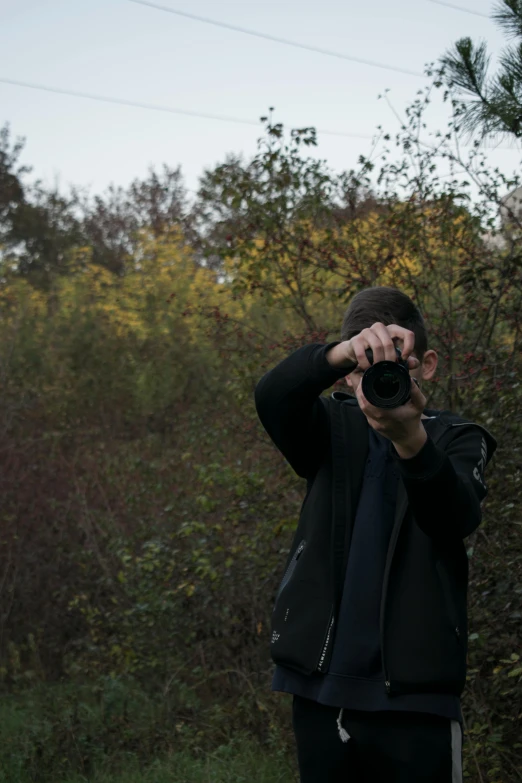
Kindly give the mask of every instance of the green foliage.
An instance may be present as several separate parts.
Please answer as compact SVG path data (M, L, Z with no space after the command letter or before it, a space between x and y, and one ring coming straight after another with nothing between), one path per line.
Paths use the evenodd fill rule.
M274 588L279 566L272 553L286 551L281 544L276 550L276 542L293 523L290 508L288 526L282 519L283 509L268 490L269 469L262 473L250 468L251 453L233 461L219 446L220 430L210 424L204 437L198 437L198 449L206 445L208 464L198 463L190 449L179 455L164 450L158 460L149 461L146 455L128 457L125 466L122 453L101 456L101 472L120 484L117 474L129 475L131 469L140 480L126 495L127 510L136 520L133 533L122 536L112 529L109 540L111 567L70 599L69 610L82 616L88 633L82 645L77 644L65 663L70 675L104 674L137 676L162 688L171 680L172 670L195 658L204 662L219 660L221 669L242 667L242 663L259 671L266 670L269 660L259 641L266 639L269 617L265 591ZM82 571L92 575L93 554L86 549L79 563ZM177 490L173 499L171 483L163 484L161 476L175 469ZM99 524L109 529L110 522L100 518ZM196 680L200 681L202 672L196 669ZM180 489L190 483L190 492ZM251 596L246 608L245 595Z
M271 783L296 779L295 761L278 738L276 726L262 745L240 728L229 738L220 730L220 723L226 720L226 712L219 708L201 710L199 718L187 718L185 701L153 699L129 681L106 678L95 684L81 686L37 686L21 695L4 697L0 706L0 782L5 783L81 783L88 780L97 783L117 783L125 781L140 783L159 783L163 780L176 783L197 783L210 780L243 783L254 779Z
M500 443L487 477L490 487L481 528L466 542L470 559L470 641L468 686L464 694L466 776L480 783L517 780L521 722L520 609L522 558L520 531L521 343L522 324L521 237L497 220L503 197L517 179L491 171L477 148L465 159L450 146L451 132L431 146L419 142L433 88L426 89L409 108L394 151L386 135L376 182L369 179L378 162L362 158L359 170L337 176L302 153L316 138L310 128L286 140L282 125L270 123L253 162L233 161L206 174L190 230L178 219L177 178L169 179L168 201L152 201L157 221L126 213L161 188L155 180L131 197L115 196L114 213L125 212L123 245L110 246L115 216L105 201L94 210L101 234L71 251L73 266L54 276L49 290L15 270L5 274L0 287L0 433L0 559L3 575L0 594L0 675L5 698L2 746L17 750L1 760L10 775L45 781L76 773L87 780L139 766L145 778L163 775L149 761L163 755L169 772L175 752L227 754L236 737L250 736L281 757L292 748L288 701L270 692L269 617L305 489L269 442L256 417L252 391L265 370L302 343L337 338L347 299L362 286L392 283L411 293L427 316L431 345L440 352L440 373L431 391L429 405L453 408L490 428ZM16 157L11 150L1 160L16 198ZM252 775L238 756L237 777ZM451 166L451 180L438 174L441 163ZM8 229L10 201L0 215Z

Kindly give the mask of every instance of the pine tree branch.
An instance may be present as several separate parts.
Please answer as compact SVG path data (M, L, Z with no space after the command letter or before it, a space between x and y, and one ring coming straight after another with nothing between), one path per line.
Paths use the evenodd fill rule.
M504 124L506 130L518 137L522 137L522 42L519 46L508 48L502 54L500 60L500 69L495 78L491 93L491 100L496 112Z
M457 132L473 134L478 131L484 136L495 132L510 134L522 139L522 42L505 49L500 58L500 68L493 79L488 80L489 58L485 41L475 45L470 37L459 39L449 51L440 59L443 77L461 98L455 109L457 122L455 128ZM522 0L500 0L493 17L509 36L522 37Z
M486 42L481 42L476 48L470 38L461 38L441 59L441 63L448 71L452 82L462 90L477 96L482 100L486 102L485 85L490 58L487 54Z
M522 37L522 0L501 0L492 14L492 17L508 36L513 37Z
M522 100L522 42L515 46L506 48L501 54L499 58L500 65L502 72L512 78L515 88L521 100Z

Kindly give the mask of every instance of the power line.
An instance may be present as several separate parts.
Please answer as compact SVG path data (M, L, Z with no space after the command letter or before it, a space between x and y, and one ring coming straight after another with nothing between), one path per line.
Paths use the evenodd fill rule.
M130 2L166 12L193 20L209 24L278 43L291 46L302 49L370 66L418 77L425 77L425 74L398 67L356 57L342 53L282 38L256 31L197 15L144 0L127 0Z
M234 117L230 117L223 115L215 115L153 104L143 103L117 98L82 92L53 87L45 85L10 79L0 77L0 82L7 84L76 97L85 98L98 101L146 109L202 118L239 123L258 126L259 122Z
M206 113L166 106L133 101L90 93L70 90L17 80L0 77L0 83L43 91L113 104L134 107L149 110L171 113L180 115L242 124L259 127L261 122L242 118ZM370 140L375 138L371 135L329 130L317 130L318 134L338 136Z
M446 7L471 14L481 17L485 18L490 19L489 15L484 13L480 12L467 8L456 5L451 3L445 2L445 0L428 0L428 1L438 5Z
M71 90L17 80L0 77L0 83L58 94L92 100L105 103L157 111L198 118L215 120L258 127L261 122L242 118L200 112L155 104L151 104L95 94ZM373 140L375 135L346 132L333 130L315 129L318 135L326 135L365 140ZM495 149L512 149L512 147L498 146ZM469 143L462 146L470 146Z
M338 131L320 129L316 129L316 133L320 135L324 135L337 136L343 137L354 138L366 140L370 140L374 139L374 135L365 134L349 133Z

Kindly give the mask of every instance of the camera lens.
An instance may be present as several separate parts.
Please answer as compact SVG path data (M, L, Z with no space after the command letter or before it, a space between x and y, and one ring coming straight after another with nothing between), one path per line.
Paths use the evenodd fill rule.
M398 407L404 404L410 399L411 383L409 372L403 364L387 361L381 361L368 368L362 378L362 389L365 397L374 406L387 409Z
M375 377L373 389L377 397L388 400L395 398L400 389L400 381L392 372L385 372L380 376L376 378Z

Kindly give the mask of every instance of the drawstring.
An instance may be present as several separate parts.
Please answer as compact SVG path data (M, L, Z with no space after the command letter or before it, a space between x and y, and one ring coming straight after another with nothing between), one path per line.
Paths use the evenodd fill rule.
M350 738L350 736L346 730L342 727L341 722L342 721L344 708L342 708L337 719L337 723L339 734L341 740L346 743Z

